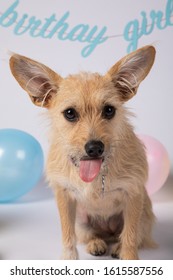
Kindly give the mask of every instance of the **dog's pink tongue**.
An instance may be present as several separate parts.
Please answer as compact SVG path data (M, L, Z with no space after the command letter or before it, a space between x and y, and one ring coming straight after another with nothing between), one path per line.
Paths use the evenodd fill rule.
M93 159L91 160L81 160L80 163L80 177L83 181L88 182L90 182L94 180L94 179L98 174L100 170L102 162L102 159Z

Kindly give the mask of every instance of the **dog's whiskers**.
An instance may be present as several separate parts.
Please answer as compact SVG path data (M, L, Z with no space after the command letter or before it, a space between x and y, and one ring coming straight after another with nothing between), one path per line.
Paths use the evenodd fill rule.
M104 197L105 185L105 175L102 175L102 197Z

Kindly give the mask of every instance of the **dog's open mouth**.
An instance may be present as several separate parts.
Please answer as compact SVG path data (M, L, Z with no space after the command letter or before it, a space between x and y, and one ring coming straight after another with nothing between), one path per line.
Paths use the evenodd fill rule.
M92 182L96 177L99 174L100 170L103 160L103 158L96 158L91 159L89 158L85 158L80 160L79 170L79 174L81 179L86 182Z

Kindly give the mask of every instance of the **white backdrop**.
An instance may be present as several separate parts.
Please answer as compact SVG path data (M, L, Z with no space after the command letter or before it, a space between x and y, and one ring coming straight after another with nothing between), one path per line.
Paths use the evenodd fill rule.
M0 128L14 128L21 129L30 133L38 139L41 144L46 156L47 150L47 123L41 113L46 110L34 106L23 91L18 85L9 71L7 50L16 52L40 61L52 68L63 76L83 70L104 73L119 59L130 51L147 44L153 44L157 50L156 62L150 74L139 88L138 95L127 104L137 116L133 121L137 133L147 134L156 138L161 141L168 151L172 163L173 161L173 91L172 87L173 75L172 67L173 63L173 0L147 0L143 1L133 0L56 0L0 0Z

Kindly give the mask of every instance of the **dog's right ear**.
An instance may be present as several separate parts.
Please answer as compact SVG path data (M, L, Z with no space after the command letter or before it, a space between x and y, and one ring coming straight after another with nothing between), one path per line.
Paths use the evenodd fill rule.
M11 71L13 75L20 85L29 95L32 101L35 105L44 107L49 108L51 104L52 99L57 93L60 83L62 79L59 75L52 70L46 66L38 62L17 54L14 54L10 59L10 65Z
M123 102L127 101L135 95L140 84L145 78L149 72L154 62L155 56L155 48L152 46L146 46L144 47L139 49L127 55L120 60L112 67L111 68L106 75L106 77L112 81L118 91L120 100Z

